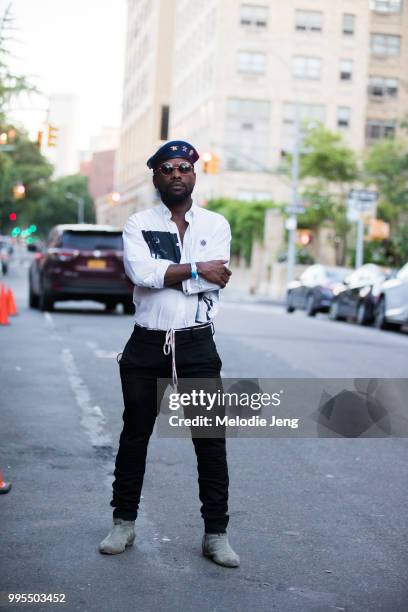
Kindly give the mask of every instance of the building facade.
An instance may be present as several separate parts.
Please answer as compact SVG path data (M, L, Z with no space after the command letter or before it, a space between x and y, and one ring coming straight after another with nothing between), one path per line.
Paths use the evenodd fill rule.
M44 151L46 155L54 165L54 177L57 178L78 172L79 166L78 143L78 101L77 97L69 93L57 93L51 95L49 99L49 109L47 119L48 123L57 129L56 136L56 144L55 148L49 148L45 146Z
M128 0L127 15L127 30L122 109L122 118L115 176L115 189L120 195L120 201L115 204L107 200L98 202L99 211L98 218L114 225L123 225L129 215L136 210L151 206L155 195L151 185L151 179L146 164L146 160L154 149L158 147L161 141L168 139L168 122L172 72L171 67L174 42L174 26L175 0Z
M151 176L145 165L147 157L163 139L180 138L191 141L201 153L211 152L220 157L220 168L217 174L203 174L201 162L197 163L198 177L195 197L199 204L210 198L223 196L249 200L290 201L290 186L279 170L286 155L293 150L296 104L303 130L320 122L333 131L341 131L346 142L358 153L377 139L397 132L399 122L406 114L408 108L406 80L408 73L408 3L401 0L277 0L152 0L128 0L128 31L122 125L115 187L122 195L120 203L109 213L121 223L135 210L151 205L155 195L151 185Z

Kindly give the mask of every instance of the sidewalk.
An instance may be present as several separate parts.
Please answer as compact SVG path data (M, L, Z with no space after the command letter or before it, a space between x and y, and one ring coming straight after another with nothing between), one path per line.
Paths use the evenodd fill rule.
M276 306L284 306L284 300L278 300L267 296L253 295L243 290L239 289L226 287L222 292L222 300L226 302L236 303L257 304L267 305L268 304Z

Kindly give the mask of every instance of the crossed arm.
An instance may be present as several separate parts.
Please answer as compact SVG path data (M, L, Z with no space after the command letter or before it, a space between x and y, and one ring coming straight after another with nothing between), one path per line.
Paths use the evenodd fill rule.
M150 251L135 220L131 218L127 223L123 231L124 251L124 264L126 273L135 285L155 289L160 289L166 287L180 290L189 295L210 290L215 290L226 287L232 272L225 266L229 260L230 243L231 237L229 225L226 221L213 240L213 247L207 253L209 260L196 262L199 279L191 279L191 263L176 264L169 260L151 258Z

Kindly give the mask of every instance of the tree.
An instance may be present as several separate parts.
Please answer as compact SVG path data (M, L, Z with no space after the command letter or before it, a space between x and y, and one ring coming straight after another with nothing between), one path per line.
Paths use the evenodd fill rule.
M396 231L401 222L408 211L408 149L407 142L401 139L384 139L370 147L367 153L364 166L368 180L372 181L377 185L379 192L378 216L391 224L392 231Z
M30 84L25 76L13 73L9 68L9 62L10 52L8 48L9 41L13 39L12 33L15 29L13 25L14 20L11 14L11 2L9 2L0 18L0 121L5 122L5 109L13 98L23 92L37 92L37 88Z
M267 210L273 208L281 208L275 203L263 201L247 202L232 199L222 198L218 199L210 200L207 205L208 209L219 213L226 217L230 224L232 233L231 250L231 254L237 256L242 256L249 263L251 258L252 244L254 239L263 237L265 215Z
M324 126L320 126L308 132L303 141L305 153L302 153L300 160L300 172L302 180L308 179L303 195L304 200L310 204L304 214L299 216L299 225L310 223L316 227L326 222L334 225L337 237L336 248L336 260L339 265L344 265L347 251L347 234L350 227L346 215L347 210L346 199L350 184L358 178L358 171L356 154L344 143L341 134L329 132Z
M45 236L54 225L66 223L77 223L78 216L77 215L78 208L77 201L71 198L67 198L67 193L71 194L76 198L82 198L84 201L84 222L95 223L95 217L93 205L93 201L88 192L87 181L86 177L79 175L71 175L62 177L48 183L47 188L35 206L30 209L30 215L27 222L36 224L40 235Z
M0 132L13 132L14 136L12 143L13 149L6 152L0 152L0 232L7 233L13 225L9 220L9 212L16 212L19 226L31 218L36 204L46 191L48 181L52 174L52 166L41 153L36 144L30 141L26 132L8 124L0 123ZM13 189L19 182L25 186L25 194L24 198L16 200L13 193Z

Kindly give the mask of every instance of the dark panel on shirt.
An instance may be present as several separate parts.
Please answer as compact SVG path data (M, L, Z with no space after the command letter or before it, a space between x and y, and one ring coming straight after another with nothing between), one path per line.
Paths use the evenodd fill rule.
M175 263L179 263L181 258L181 252L179 246L177 245L178 241L178 235L173 233L158 231L152 231L142 230L143 237L150 249L151 256L156 259L164 259L172 261Z

